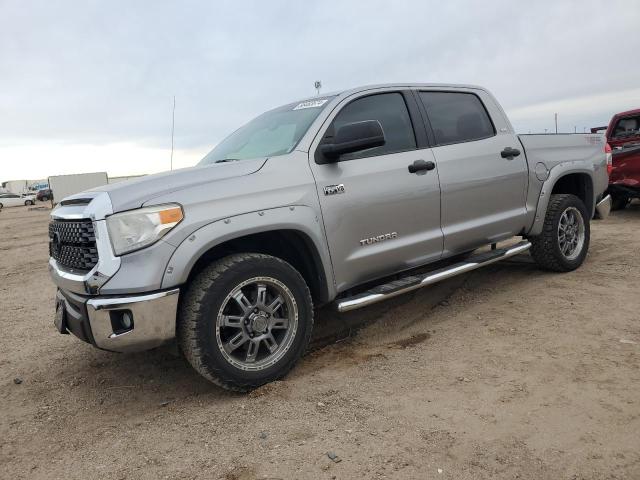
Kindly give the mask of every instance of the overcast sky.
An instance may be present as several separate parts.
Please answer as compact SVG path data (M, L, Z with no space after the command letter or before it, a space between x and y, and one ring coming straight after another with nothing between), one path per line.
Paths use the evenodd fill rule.
M191 166L226 135L261 111L314 94L313 81L321 79L325 93L365 84L400 81L480 84L490 89L502 103L520 133L552 131L554 112L558 112L561 132L607 124L613 112L640 107L640 4L639 0L575 1L472 1L273 1L66 1L0 0L0 181L91 171L107 171L111 176L158 172L169 169L172 101L176 97L174 167Z

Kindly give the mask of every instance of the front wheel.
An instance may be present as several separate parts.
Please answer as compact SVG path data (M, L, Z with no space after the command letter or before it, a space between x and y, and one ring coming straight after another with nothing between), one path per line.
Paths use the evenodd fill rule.
M25 202L25 206L31 206L33 205L33 201L29 200L28 200L26 201Z
M288 263L278 258L262 254L247 253L231 255L215 262L200 272L188 287L181 303L177 334L181 350L188 361L202 376L224 388L237 391L247 391L282 377L290 370L306 350L313 326L313 307L310 292L302 276Z
M543 269L560 272L567 272L577 269L583 262L588 251L590 240L590 228L589 217L585 205L577 196L570 194L553 194L550 199L541 234L530 238L532 245L530 252L536 263Z

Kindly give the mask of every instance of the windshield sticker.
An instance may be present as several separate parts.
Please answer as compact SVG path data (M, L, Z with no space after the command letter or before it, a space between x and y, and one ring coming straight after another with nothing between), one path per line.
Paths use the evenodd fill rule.
M294 107L293 110L297 110L309 108L317 108L322 106L329 100L327 99L320 99L318 100L309 100L301 103Z

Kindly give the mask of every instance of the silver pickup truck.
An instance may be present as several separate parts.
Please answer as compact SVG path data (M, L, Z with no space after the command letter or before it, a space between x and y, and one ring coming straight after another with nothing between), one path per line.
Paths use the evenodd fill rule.
M176 338L181 351L198 373L225 388L245 391L286 375L303 353L311 336L315 306L334 302L341 312L363 307L529 250L537 265L549 271L568 272L582 265L589 247L591 217L608 215L611 199L605 196L610 162L602 135L516 135L501 106L487 90L476 86L399 84L363 87L288 104L262 114L224 139L195 167L102 187L63 199L51 213L49 270L57 289L55 324L60 333L71 333L101 349L122 352L150 349ZM503 248L496 244L514 237L523 237Z

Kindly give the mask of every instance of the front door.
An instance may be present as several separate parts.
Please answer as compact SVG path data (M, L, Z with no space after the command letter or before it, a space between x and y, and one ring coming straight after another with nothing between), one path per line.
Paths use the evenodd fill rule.
M343 291L362 282L408 269L440 258L442 251L442 232L440 228L440 191L437 168L433 154L420 140L419 130L424 128L416 108L409 113L408 102L415 102L414 98L401 92L388 92L371 94L346 101L332 120L322 138L331 137L337 128L347 123L370 120L379 120L385 135L385 144L368 150L343 155L333 163L317 164L320 154L317 144L310 152L310 163L315 178L338 291ZM436 168L410 173L408 166L417 161L430 162Z

